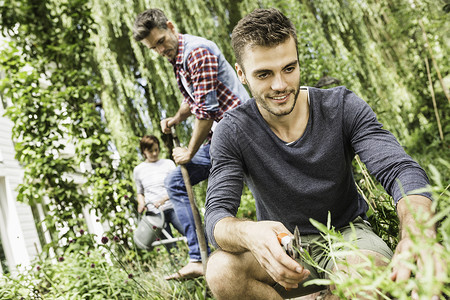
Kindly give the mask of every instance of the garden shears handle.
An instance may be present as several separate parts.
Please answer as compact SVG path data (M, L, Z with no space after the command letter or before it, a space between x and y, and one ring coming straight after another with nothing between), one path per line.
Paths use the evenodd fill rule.
M281 233L277 235L277 238L279 242L289 256L295 260L300 259L300 254L304 254L306 250L309 254L310 248L310 247L309 243L303 243L302 244L301 237L298 227L296 225L294 232L294 236L292 236L286 233Z

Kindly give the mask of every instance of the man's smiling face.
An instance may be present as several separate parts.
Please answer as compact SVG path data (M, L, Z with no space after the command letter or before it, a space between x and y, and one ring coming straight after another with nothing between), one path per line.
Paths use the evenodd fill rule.
M241 82L248 85L263 117L283 116L291 113L295 106L300 88L300 72L296 47L294 39L291 37L284 42L276 46L271 47L255 46L248 46L242 58L243 66L236 65L236 69Z

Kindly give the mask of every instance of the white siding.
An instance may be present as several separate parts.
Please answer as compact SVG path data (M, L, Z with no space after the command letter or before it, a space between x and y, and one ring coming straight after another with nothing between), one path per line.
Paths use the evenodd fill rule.
M40 244L36 228L31 209L28 205L16 202L17 194L17 186L22 182L23 174L23 170L15 158L15 152L11 137L11 132L13 124L10 120L3 116L4 111L0 103L0 201L0 222L3 246L6 253L10 270L14 270L16 264L26 264L37 255L36 246L40 251ZM15 226L19 228L10 228Z

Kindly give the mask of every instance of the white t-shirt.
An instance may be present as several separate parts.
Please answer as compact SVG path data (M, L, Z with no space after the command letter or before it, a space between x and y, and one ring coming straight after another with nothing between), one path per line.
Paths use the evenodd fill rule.
M156 201L168 195L164 185L164 181L167 175L173 171L176 167L174 161L167 159L160 159L155 162L143 162L135 167L133 172L138 194L144 194L148 211L155 212L155 213L159 212L153 204ZM165 210L174 207L169 199L163 205L158 208L161 210Z

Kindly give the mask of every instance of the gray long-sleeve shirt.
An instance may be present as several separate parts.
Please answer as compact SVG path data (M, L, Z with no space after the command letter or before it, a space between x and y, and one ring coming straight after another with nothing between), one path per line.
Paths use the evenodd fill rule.
M396 202L403 197L402 190L407 194L420 194L430 197L428 193L417 193L412 191L426 186L429 182L424 170L407 154L389 131L382 129L382 124L377 121L376 116L368 104L344 87L340 87L324 90L309 87L310 116L305 132L297 141L287 144L276 136L262 117L253 99L226 114L215 130L210 150L212 165L207 191L205 219L207 235L213 245L217 247L213 232L217 222L223 218L236 215L239 206L244 179L255 198L257 219L281 221L292 233L297 224L302 234L318 233L317 229L310 224L309 217L325 224L330 211L332 225L338 228L346 225L358 216L365 216L369 206L358 192L352 173L352 161L356 153L366 165L369 171L383 186Z

